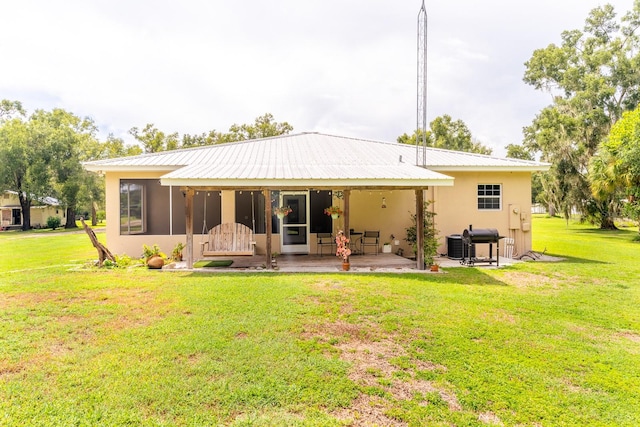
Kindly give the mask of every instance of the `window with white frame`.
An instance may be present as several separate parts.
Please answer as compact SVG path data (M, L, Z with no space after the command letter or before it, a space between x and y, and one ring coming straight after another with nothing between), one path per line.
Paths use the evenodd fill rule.
M478 184L477 197L477 202L478 210L501 210L501 184Z

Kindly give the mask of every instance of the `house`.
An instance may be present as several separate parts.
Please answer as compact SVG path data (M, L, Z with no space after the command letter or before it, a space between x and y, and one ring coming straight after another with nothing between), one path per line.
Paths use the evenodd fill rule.
M431 148L424 149L426 167L415 166L419 155L416 146L312 133L301 133L275 137L96 161L85 163L85 169L104 174L106 178L107 243L112 252L139 256L143 244L157 244L167 252L178 242L186 242L187 265L200 256L200 244L213 226L222 223L243 223L255 232L256 253L269 257L272 252L315 254L317 233L336 232L341 229L352 235L354 246L359 232L374 230L380 233L380 245L392 242L393 252L409 255L413 252L405 240L407 228L412 225L411 214L419 212L424 200L430 201L440 238L440 253L447 253L447 236L461 233L472 224L476 228L497 228L501 234L515 239L516 254L531 250L531 172L549 169L549 164ZM344 213L336 220L324 214L324 208L339 205ZM273 214L273 208L288 205L293 211L282 220Z
M17 192L13 191L5 191L0 197L0 230L15 229L21 228L23 218L22 211ZM33 201L30 210L31 227L38 228L46 226L47 218L52 217L59 217L63 222L65 217L65 209L60 208L60 202L56 199L52 197L46 197L40 198L32 197Z

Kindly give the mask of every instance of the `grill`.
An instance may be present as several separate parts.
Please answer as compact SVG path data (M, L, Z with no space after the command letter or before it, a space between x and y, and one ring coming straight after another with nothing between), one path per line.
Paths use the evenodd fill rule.
M493 228L475 229L470 224L469 229L464 230L462 237L463 246L464 246L468 249L464 251L461 264L471 266L479 262L492 264L494 261L498 267L499 265L499 241L504 237L499 235L498 230ZM489 258L479 258L475 257L475 244L489 244ZM493 258L493 244L496 243L496 259Z

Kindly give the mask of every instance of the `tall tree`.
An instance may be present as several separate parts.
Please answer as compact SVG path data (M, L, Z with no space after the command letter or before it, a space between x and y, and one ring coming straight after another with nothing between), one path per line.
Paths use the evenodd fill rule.
M491 149L474 140L469 129L463 121L459 119L454 121L449 115L444 115L433 120L430 124L430 130L427 130L426 140L429 147L484 154L492 154ZM420 130L416 130L413 135L403 134L397 138L397 142L415 145L419 131Z
M265 115L257 117L253 124L247 124L239 125L235 124L231 126L228 133L219 135L218 142L230 142L271 137L290 133L294 129L289 123L285 122L279 123L275 121L273 115L267 112Z
M602 143L597 155L592 158L589 176L594 197L599 200L609 200L611 194L617 195L616 201L626 199L624 206L624 213L636 221L640 223L640 106L633 111L624 113L622 118L613 126L608 138Z
M35 130L26 122L20 118L14 118L0 124L0 175L0 189L15 191L18 196L22 213L22 229L27 230L31 228L30 212L33 201L44 195L48 195L50 191L49 176L49 166L50 158Z
M81 191L87 178L87 172L82 168L81 161L87 160L85 152L97 143L95 136L97 129L93 121L87 118L81 118L60 108L49 111L37 110L30 118L31 127L37 130L38 137L46 151L45 155L49 160L49 172L51 183L56 195L66 207L66 221L65 228L76 228L75 215L81 196Z
M562 32L562 45L551 44L546 48L536 50L526 65L524 81L537 89L549 92L553 98L553 103L542 111L525 130L525 145L532 151L541 153L541 158L554 164L543 180L550 203L568 218L573 207L577 207L588 219L600 223L601 228L614 228L612 210L615 195L611 194L608 200L593 198L588 178L588 164L602 140L625 110L635 108L640 100L640 42L636 33L640 23L640 2L636 1L632 10L618 24L613 6L607 5L592 10L586 20L584 31L575 30Z

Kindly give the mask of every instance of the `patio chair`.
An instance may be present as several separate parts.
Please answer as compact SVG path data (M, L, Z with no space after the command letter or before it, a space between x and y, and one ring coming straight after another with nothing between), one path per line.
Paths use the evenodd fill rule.
M323 254L323 248L328 245L333 254L335 254L335 241L332 233L317 233L317 252L321 257Z
M379 237L380 231L367 231L365 230L361 238L361 245L363 256L366 252L366 247L371 246L375 247L375 254L377 255L379 251Z

